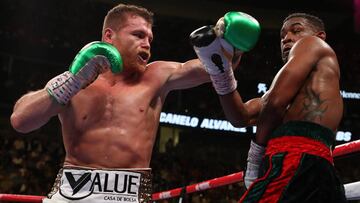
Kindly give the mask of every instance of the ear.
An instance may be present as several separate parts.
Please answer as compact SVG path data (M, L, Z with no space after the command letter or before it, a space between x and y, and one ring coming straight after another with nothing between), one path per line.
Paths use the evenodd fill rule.
M103 41L111 44L115 34L113 30L110 28L106 28L103 33L102 40Z
M317 33L316 36L324 40L326 39L326 35L325 31L321 31Z

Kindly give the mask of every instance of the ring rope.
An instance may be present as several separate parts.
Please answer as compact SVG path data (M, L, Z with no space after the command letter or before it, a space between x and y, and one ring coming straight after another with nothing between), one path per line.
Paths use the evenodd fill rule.
M41 203L42 201L45 197L43 196L28 195L10 194L0 194L0 202L4 201L13 202L24 202L37 203Z
M333 152L333 157L337 157L353 153L358 152L360 151L360 139L355 141L343 144L336 146Z
M165 191L152 194L152 200L161 200L180 196L181 192L185 188L187 194L210 189L243 181L243 171L216 178L187 186ZM17 202L22 202L41 203L45 197L43 196L28 195L10 194L0 194L0 201ZM360 151L360 140L355 141L336 146L333 152L333 157L338 157ZM358 188L360 184L360 181L344 185L346 192L346 197L350 200L360 199L360 192Z
M187 186L186 187L186 194L192 193L195 192L202 191L222 186L238 182L243 180L243 171L239 172L228 175L222 177L216 178ZM181 193L182 188L177 188L172 190L156 193L155 192L152 196L152 200L159 200L171 198L179 196Z

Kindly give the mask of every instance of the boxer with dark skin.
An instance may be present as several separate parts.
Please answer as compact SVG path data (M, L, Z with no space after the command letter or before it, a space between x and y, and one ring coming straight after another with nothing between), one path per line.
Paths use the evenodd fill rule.
M235 91L225 95L218 95L227 118L236 127L256 125L257 129L255 140L251 142L248 158L248 164L245 176L245 184L248 190L239 202L286 202L290 201L299 202L346 202L343 187L337 176L333 166L332 157L330 152L335 140L335 134L343 114L343 102L340 92L339 82L340 76L340 70L336 54L332 48L325 42L326 36L324 25L321 19L311 15L302 13L294 13L285 19L280 32L280 43L282 57L284 64L274 78L270 88L261 98L254 98L244 103L239 92ZM315 180L320 176L324 176L323 180Z
M266 145L268 139L268 135L277 127L282 124L292 120L310 121L324 126L336 132L338 126L341 120L343 112L343 102L340 92L339 82L340 76L340 70L336 55L332 48L325 41L326 36L325 31L310 24L306 18L298 17L293 17L286 21L281 29L280 35L281 39L280 44L284 65L275 77L269 90L262 98L255 98L244 103L237 91L230 94L220 97L221 103L227 117L235 126L245 126L257 124L256 142L261 145Z

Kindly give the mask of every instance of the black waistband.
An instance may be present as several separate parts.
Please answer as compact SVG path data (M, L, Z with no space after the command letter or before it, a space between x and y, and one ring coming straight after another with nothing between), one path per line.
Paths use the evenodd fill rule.
M335 135L332 130L328 128L315 123L304 121L290 121L286 123L285 123L279 127L272 133L271 138L279 137L284 136L299 136L308 137L319 141L331 148L334 146L335 142Z

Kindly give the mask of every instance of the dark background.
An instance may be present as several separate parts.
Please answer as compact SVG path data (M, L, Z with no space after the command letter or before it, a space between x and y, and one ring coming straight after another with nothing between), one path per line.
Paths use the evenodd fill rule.
M265 83L269 86L275 74L281 66L279 32L283 18L292 12L307 12L321 17L325 21L328 37L327 42L331 45L337 54L341 69L341 90L359 93L360 79L360 34L355 31L360 25L355 17L355 12L360 12L360 8L356 8L352 0L283 1L221 0L176 1L172 0L163 1L159 0L152 1L68 0L1 0L0 5L0 88L3 92L0 98L0 193L14 193L44 195L48 192L61 165L64 156L59 121L54 117L45 127L25 135L15 132L11 127L9 121L13 105L18 98L29 91L43 88L47 81L56 75L66 70L79 49L89 42L101 39L102 22L107 10L119 3L131 3L143 6L155 12L154 39L152 46L152 61L159 60L185 61L196 57L188 41L189 34L198 27L209 24L214 24L219 17L232 10L249 13L261 23L262 31L259 41L255 48L244 56L236 74L239 83L238 88L245 100L260 96L257 92L257 86L259 82ZM250 139L254 135L201 129L184 128L177 126L161 125L157 142L155 146L151 165L154 170L154 191L161 191L233 173L243 169ZM166 100L163 111L206 118L225 119L216 94L209 83L192 89L171 92ZM237 200L243 191L241 184L234 184L217 190L189 195L191 202L231 202ZM345 99L344 118L338 130L352 132L352 141L360 138L359 119L359 99ZM359 156L353 154L335 160L336 166L345 183L360 181ZM179 132L176 142L168 141L164 151L159 149L165 145L160 140L163 135L160 131L164 126ZM336 143L343 144L344 140Z

